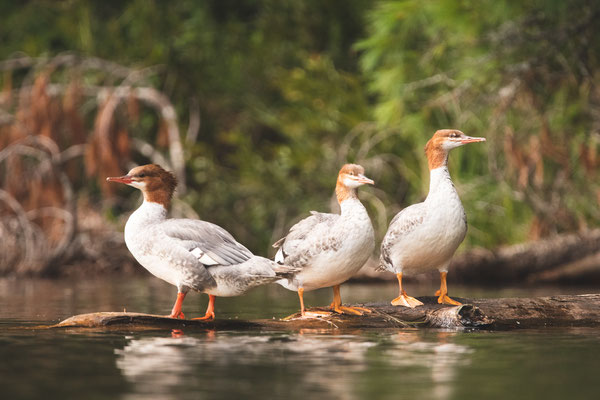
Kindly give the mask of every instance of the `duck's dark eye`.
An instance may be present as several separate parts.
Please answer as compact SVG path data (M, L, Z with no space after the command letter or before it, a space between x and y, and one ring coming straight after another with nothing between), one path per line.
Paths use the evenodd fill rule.
M141 173L137 174L137 176L138 178L142 178L146 176L146 174L144 173Z
M455 132L454 132L450 134L450 137L454 138L458 137L458 134Z

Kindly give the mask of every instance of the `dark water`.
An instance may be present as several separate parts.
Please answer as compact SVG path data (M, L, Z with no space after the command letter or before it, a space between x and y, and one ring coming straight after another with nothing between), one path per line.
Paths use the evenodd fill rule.
M173 337L172 331L135 332L93 332L23 329L56 322L76 313L126 310L168 314L174 299L174 289L154 279L112 279L89 281L0 281L0 399L82 398L87 399L227 399L231 398L256 399L543 399L600 399L600 331L596 329L553 329L511 332L470 332L406 329L382 332L339 332L335 330L284 333L280 332L259 332L196 331ZM217 300L217 318L252 318L279 317L296 311L297 301L294 294L276 286L258 288L242 298ZM347 302L389 300L395 293L395 285L348 285L342 289L342 296ZM468 288L453 289L455 296L504 296L533 295L530 291L511 290L483 292ZM183 307L189 317L203 315L207 296L189 295ZM328 304L331 295L328 290L307 293L306 300L311 305ZM428 294L435 287L411 289L415 295ZM556 289L546 288L534 294L556 293Z

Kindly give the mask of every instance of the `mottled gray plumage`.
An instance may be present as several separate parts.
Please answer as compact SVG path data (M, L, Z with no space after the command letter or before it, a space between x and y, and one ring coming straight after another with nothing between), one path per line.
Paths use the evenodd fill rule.
M259 256L254 256L241 264L224 266L220 265L207 267L209 272L219 285L216 289L212 289L210 293L221 296L234 296L243 294L250 288L261 285L275 282L283 278L291 278L299 271L291 266L278 265L272 261Z
M320 251L325 247L338 247L335 242L336 238L327 234L339 219L341 216L337 214L322 213L311 210L311 216L304 219L295 224L290 230L287 236L277 241L273 246L276 248L281 247L283 258L283 263L300 268L304 267L309 263L312 256ZM322 237L326 241L310 241L306 240L308 235L315 237Z
M191 251L196 248L200 249L203 253L207 255L219 265L232 265L239 264L250 259L253 255L249 250L234 239L232 235L222 228L217 225L202 220L180 219L169 219L161 222L161 228L165 234L171 238L180 240L180 245Z
M343 283L358 271L366 261L370 255L374 246L374 234L370 219L364 207L357 198L346 199L341 204L342 214L332 214L311 212L311 216L299 222L291 228L289 233L284 239L277 242L274 246L280 248L275 257L276 262L301 270L290 280L282 280L277 283L291 290L297 290L301 287L305 290L311 290Z
M245 247L239 243L224 229L216 225L205 221L188 219L167 219L167 212L176 184L174 176L157 165L147 165L134 168L125 176L107 178L108 181L123 183L141 190L145 201L130 217L125 226L125 243L135 259L151 273L178 288L178 297L169 317L176 318L184 318L182 303L187 292L191 289L209 294L209 304L204 319L214 319L214 300L216 296L237 296L258 285L277 281L283 278L290 278L298 271L294 267L279 265L268 259L254 255Z
M178 287L181 292L186 292L188 288L217 296L237 296L255 286L288 277L296 271L294 267L281 266L268 259L254 255L245 247L236 241L226 230L212 223L200 220L182 219L167 219L164 207L156 203L145 202L130 217L125 228L125 241L130 251L141 264L156 276Z
M381 244L380 265L375 269L379 271L393 270L391 255L392 247L397 246L402 246L402 240L409 238L410 233L423 223L423 221L427 216L427 208L423 202L415 204L401 210L391 221L387 232Z
M411 272L425 272L432 269L446 270L450 259L466 235L467 229L466 216L458 195L449 174L446 166L431 170L430 191L425 201L408 207L403 210L394 217L382 242L379 269L397 273L407 270Z

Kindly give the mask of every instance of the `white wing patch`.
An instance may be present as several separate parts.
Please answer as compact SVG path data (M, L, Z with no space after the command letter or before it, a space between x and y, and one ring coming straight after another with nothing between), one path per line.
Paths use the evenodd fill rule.
M198 248L194 248L191 252L191 254L195 256L201 263L208 266L211 265L218 265L219 263L206 254L200 249Z
M275 257L274 261L279 264L284 264L284 260L283 249L281 248L280 247L275 256Z

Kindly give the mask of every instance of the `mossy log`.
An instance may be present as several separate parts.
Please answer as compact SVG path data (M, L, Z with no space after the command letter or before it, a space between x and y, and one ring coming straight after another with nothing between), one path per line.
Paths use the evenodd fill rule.
M528 298L472 299L455 298L462 302L463 306L450 306L437 304L435 297L419 297L425 305L412 309L384 304L364 304L373 312L362 316L346 315L334 315L322 318L261 319L257 320L219 319L212 321L182 320L147 314L118 312L100 312L73 316L49 328L133 330L171 329L228 330L284 330L293 331L317 329L371 330L394 329L406 327L414 327L492 329L505 329L555 327L593 327L600 326L600 294L589 294Z

